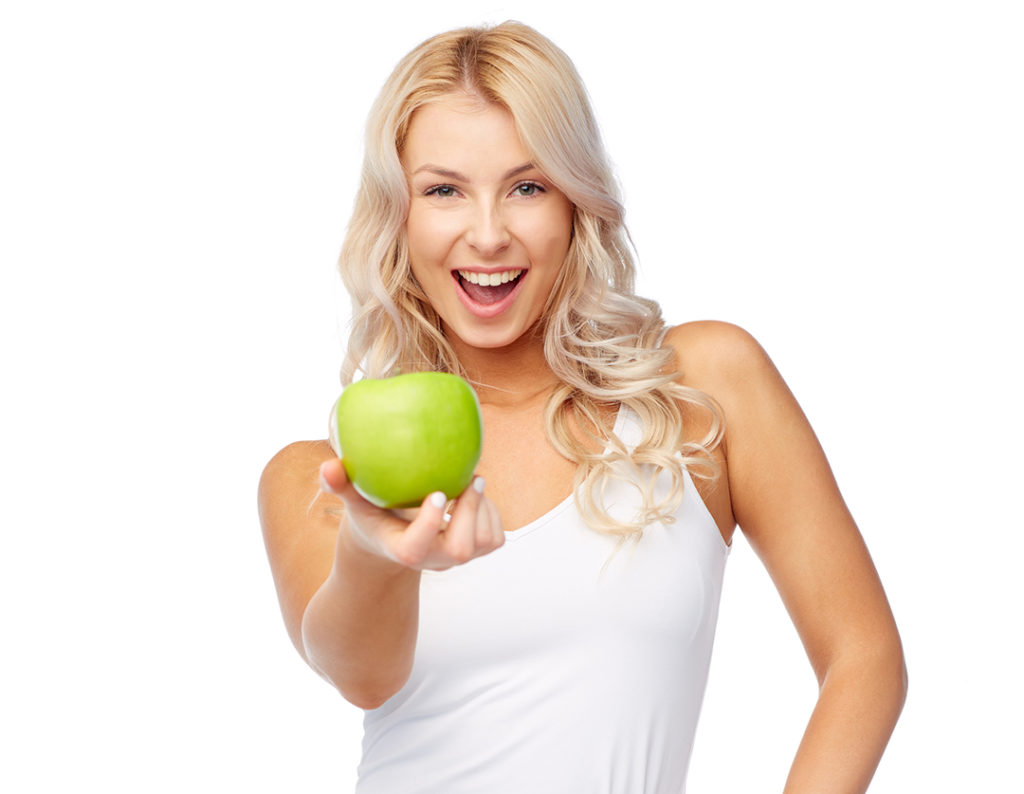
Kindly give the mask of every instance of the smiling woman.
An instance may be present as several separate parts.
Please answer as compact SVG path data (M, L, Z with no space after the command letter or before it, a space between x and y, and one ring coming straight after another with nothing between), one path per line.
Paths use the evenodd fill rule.
M484 31L454 31L427 41L399 63L370 113L363 180L340 259L341 272L353 300L353 326L342 376L346 384L359 373L372 377L436 368L466 376L481 390L508 390L492 376L493 359L479 359L480 351L500 351L504 369L541 374L541 380L521 388L546 397L547 443L569 467L579 508L594 528L621 538L635 537L652 518L668 518L681 499L684 466L705 479L715 472L709 452L720 434L718 415L705 393L669 376L675 351L658 343L666 331L658 305L633 293L635 267L615 182L586 93L570 59L552 43L527 27L509 23ZM639 454L672 474L672 488L655 498L652 482L639 483L644 502L634 515L610 515L598 493L614 474L612 464L628 455L621 445L600 456L593 453L603 446L620 403L645 417L646 434ZM467 285L520 270L511 290L479 290ZM686 406L701 417L684 433L681 411Z
M709 665L726 558L737 522L764 561L795 623L820 686L819 699L792 768L787 792L865 790L902 706L906 677L899 635L874 567L807 419L762 348L740 328L715 321L666 328L657 303L633 294L634 262L615 185L582 84L567 56L532 28L508 22L494 28L456 30L425 41L398 65L371 111L362 183L339 263L355 309L342 380L433 370L463 375L477 392L484 431L477 476L446 515L444 494L430 494L413 514L388 512L362 498L326 442L291 444L267 465L259 490L264 533L288 631L302 658L350 701L366 710L358 794L524 791L647 794L683 792ZM394 467L432 451L388 449Z
M410 203L407 222L408 255L412 272L426 299L440 317L444 334L454 346L494 348L510 346L537 323L565 260L572 237L573 205L530 161L510 112L469 93L452 93L417 110L409 126L401 159L410 179Z

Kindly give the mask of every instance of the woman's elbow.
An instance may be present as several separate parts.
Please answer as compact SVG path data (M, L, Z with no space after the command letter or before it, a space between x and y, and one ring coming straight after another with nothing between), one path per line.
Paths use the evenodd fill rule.
M877 641L876 663L879 677L886 680L898 701L901 709L907 695L909 680L906 659L901 639L895 628Z
M303 621L301 654L309 666L323 679L338 691L346 701L364 710L371 710L380 707L403 687L411 670L393 671L389 674L382 666L372 665L352 659L345 649L337 645L334 637L326 641L312 625L312 621Z
M890 711L895 719L901 713L907 697L909 681L906 659L900 638L896 633L889 636L877 638L861 648L859 653L853 653L844 661L848 663L838 665L836 669L841 669L853 679L858 681L867 696L877 700L886 711Z
M314 670L326 681L333 686L345 700L355 706L364 710L372 710L382 706L401 689L404 684L400 682L386 681L370 677L358 679L350 675L334 675L311 663Z
M905 655L901 644L896 653L898 658L896 662L897 670L896 675L898 682L899 708L901 712L906 700L909 686L909 676Z

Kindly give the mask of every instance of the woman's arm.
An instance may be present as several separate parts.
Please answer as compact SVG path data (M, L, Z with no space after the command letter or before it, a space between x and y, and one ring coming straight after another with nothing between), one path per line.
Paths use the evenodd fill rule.
M494 505L473 487L459 499L449 525L443 523L445 501L433 502L429 497L411 523L365 502L346 480L343 469L325 442L309 442L290 445L275 456L266 467L259 487L259 506L265 541L288 633L301 656L349 701L365 709L378 707L403 686L411 670L417 633L419 576L422 568L445 568L498 548L505 538Z
M729 492L735 520L768 570L796 627L819 683L819 698L795 758L785 790L786 794L865 792L902 709L907 685L901 641L886 596L862 537L841 496L825 456L805 416L767 355L750 335L733 325L702 322L674 336L682 359L690 365L685 380L709 392L721 404L725 418L725 452Z

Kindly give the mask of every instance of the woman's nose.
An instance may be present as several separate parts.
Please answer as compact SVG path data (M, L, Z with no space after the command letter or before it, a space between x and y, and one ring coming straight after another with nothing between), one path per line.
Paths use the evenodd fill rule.
M508 246L511 238L506 222L500 207L481 205L477 209L470 221L466 234L466 241L483 256L493 256L499 253Z

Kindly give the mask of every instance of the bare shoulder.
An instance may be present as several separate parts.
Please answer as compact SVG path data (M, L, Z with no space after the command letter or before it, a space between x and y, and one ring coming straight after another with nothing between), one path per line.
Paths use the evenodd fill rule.
M706 320L685 323L669 329L664 342L674 350L681 384L707 392L718 401L729 399L726 393L758 373L766 374L775 370L764 349L749 332L737 325L722 321Z
M733 440L744 430L751 403L759 399L758 392L767 393L763 386L773 368L762 347L750 333L735 324L718 321L698 321L676 326L667 331L663 344L673 350L673 365L679 385L695 390L711 399L714 409L699 401L681 405L687 437L695 441L708 438L719 428L722 436L711 452L719 467L720 476L713 482L698 480L694 483L717 524L725 541L730 543L736 520L732 494Z
M309 465L317 461L325 460L333 454L329 444L327 440L308 440L293 442L285 446L272 457L265 468L265 472L277 473L293 469L297 466Z
M298 441L288 445L275 454L265 466L258 486L258 503L264 533L276 526L275 518L280 518L293 510L304 499L308 501L317 494L320 465L334 455L327 441Z
M724 446L732 464L738 443L745 439L755 439L764 428L767 420L787 416L795 422L806 423L792 394L764 348L748 331L734 324L718 321L698 321L674 327L666 333L665 344L671 346L676 355L675 366L680 384L700 391L712 398L720 410L725 424Z
M258 487L258 504L260 520L272 565L277 554L297 541L317 525L316 518L324 513L324 507L341 507L340 499L322 493L319 486L319 466L334 455L327 441L300 441L289 444L273 456L264 468Z
M328 442L324 440L317 441L299 441L289 444L275 454L266 465L260 480L259 490L261 499L265 496L271 497L296 486L308 486L310 474L318 472L320 464L329 459L333 454Z

